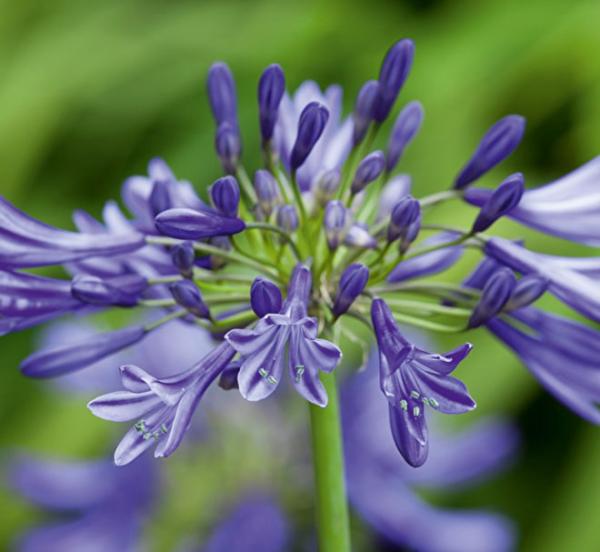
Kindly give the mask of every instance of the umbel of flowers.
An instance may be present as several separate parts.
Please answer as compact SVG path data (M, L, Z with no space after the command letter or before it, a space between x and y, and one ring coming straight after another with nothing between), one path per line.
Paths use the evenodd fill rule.
M251 175L244 164L234 79L227 65L218 62L210 68L206 87L216 126L215 147L225 174L208 187L208 202L200 198L189 181L178 180L164 161L157 158L149 162L148 176L133 176L124 182L121 195L129 216L112 200L105 205L102 222L81 210L73 214L76 231L59 230L32 218L4 199L0 199L0 332L9 333L51 321L60 316L127 308L154 313L136 317L142 322L64 347L38 351L23 361L22 372L29 377L47 378L79 370L125 347L133 346L159 327L176 319L211 330L216 342L213 350L175 376L157 380L139 366L120 366L123 388L91 401L88 408L100 418L132 424L115 451L116 464L128 464L152 446L156 457L167 457L178 448L206 389L215 381L224 389L236 388L249 402L267 399L285 378L310 403L317 488L332 496L343 495L343 473L333 372L341 361L340 336L355 338L356 324L365 324L378 348L381 400L387 401L392 439L406 462L416 468L426 461L429 448L427 411L458 415L476 407L464 384L452 374L472 348L461 340L453 350L444 354L422 350L407 339L398 323L446 333L484 327L521 358L525 366L555 398L592 423L600 423L600 333L583 323L545 312L531 305L547 291L585 318L600 322L600 260L552 256L490 233L495 222L504 215L544 233L592 246L600 245L600 157L547 186L526 190L522 173L509 174L493 189L474 187L477 180L513 153L522 138L526 122L518 115L508 115L490 127L446 189L421 198L408 177L396 169L423 122L424 109L418 101L407 102L393 121L389 121L413 61L414 43L406 38L393 45L385 55L377 79L367 81L358 92L352 114L342 117L342 90L335 85L322 91L315 82L305 81L293 95L287 93L281 66L269 65L258 81L259 124L264 164ZM439 227L430 216L437 204L462 200L477 208L469 228ZM483 261L465 282L419 281L456 264L467 246L480 252ZM329 518L345 512L326 509L336 500L318 500L322 549L345 550L348 542ZM66 277L49 279L26 270L51 265L62 266ZM373 150L384 133L389 136L383 150Z

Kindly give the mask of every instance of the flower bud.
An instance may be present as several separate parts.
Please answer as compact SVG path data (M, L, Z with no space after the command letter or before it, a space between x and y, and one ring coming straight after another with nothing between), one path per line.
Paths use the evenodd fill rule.
M350 224L350 225L343 239L344 244L348 246L362 248L376 248L377 244L377 240L369 233L368 225L365 223L358 222Z
M215 120L219 126L226 121L232 122L237 127L237 105L235 85L232 73L227 65L221 62L217 62L211 66L208 73L207 84L207 88L210 106Z
M335 316L338 317L348 311L351 306L356 299L363 291L369 279L369 269L364 265L358 263L349 265L344 271L340 279L337 295L332 309Z
M325 107L317 102L311 102L305 107L300 116L296 140L292 149L290 157L290 166L293 172L302 165L323 133L329 117L329 112Z
M410 71L414 55L414 43L409 39L403 39L394 44L388 51L385 57L380 70L378 81L379 85L376 97L373 106L373 119L379 122L383 122L387 117L392 108L401 89Z
M224 169L227 173L232 174L236 172L237 167L241 153L241 144L238 127L230 122L226 121L219 125L215 138L215 148Z
M393 208L403 197L409 195L412 184L411 177L405 174L401 174L394 177L385 185L379 197L378 220L381 220L390 215Z
M454 184L454 189L463 189L509 156L516 148L522 139L525 128L525 118L515 115L510 115L501 119L490 128L485 134L471 158L463 168L457 177Z
M251 306L256 315L261 318L267 314L280 312L282 305L282 295L280 290L275 284L268 280L258 276L254 281L251 287L250 294Z
M393 208L390 217L390 222L388 226L388 232L387 237L390 242L394 241L398 239L408 237L409 229L418 218L420 213L420 206L418 201L408 194L398 202Z
M482 232L489 228L496 220L507 214L519 204L524 192L524 182L522 173L515 173L503 181L487 200L482 207L472 227L472 232Z
M328 245L331 250L335 250L343 241L352 223L351 214L341 201L337 200L333 200L328 202L325 208L324 219L324 226Z
M213 205L219 211L227 217L237 217L240 198L240 190L237 180L232 176L225 176L215 181L211 186L209 190Z
M174 246L171 250L171 255L173 263L182 275L187 278L192 278L195 261L195 253L193 245L191 241L185 241Z
M353 120L353 145L356 146L362 142L367 132L369 126L372 120L373 105L376 97L379 84L374 80L369 80L361 87L356 100L354 110L352 114Z
M273 175L268 170L256 170L254 178L254 187L257 197L259 206L263 214L267 217L269 217L273 211L275 206L279 204L281 201L279 186Z
M235 234L245 230L245 224L240 218L226 217L214 210L206 208L199 210L187 208L173 208L156 215L155 224L159 232L170 237L187 240L194 240Z
M321 173L318 177L314 186L314 196L319 205L324 206L335 194L339 188L341 177L339 170L335 169L331 169Z
M142 292L147 288L147 280L138 274L127 274L125 275L104 279L90 275L78 275L74 277L71 283L71 295L78 300L84 303L95 305L115 305L128 307L136 305Z
M204 302L197 286L191 280L181 280L170 285L169 289L176 303L198 318L210 318L210 313L208 307Z
M417 101L413 101L406 105L397 118L391 133L387 151L386 166L387 172L391 172L395 167L400 159L407 145L413 140L420 128L423 119L424 113L421 103Z
M262 136L263 144L268 142L272 139L274 129L278 116L279 106L285 90L285 77L281 67L277 64L271 64L263 73L260 78L258 89L259 117L260 128Z
M401 236L399 250L401 254L404 254L412 243L417 237L419 233L421 226L421 216L419 211L419 213L416 220L411 224L406 231L404 236Z
M530 305L543 295L549 286L549 281L545 278L537 274L529 274L518 280L509 300L503 309L506 311L513 311Z
M150 209L153 215L157 215L161 212L170 208L171 204L169 192L169 181L165 180L155 180L153 184L152 190L148 199Z
M360 163L356 171L351 187L351 191L354 195L360 192L370 183L377 179L383 171L385 164L385 157L382 151L378 150L366 156Z
M298 228L299 222L298 216L295 205L284 205L279 207L277 211L277 225L281 228L287 232L291 234Z
M488 280L483 288L479 302L476 305L468 323L468 328L476 328L487 322L500 313L503 308L507 303L516 285L516 279L513 272L507 268L501 268L494 273Z

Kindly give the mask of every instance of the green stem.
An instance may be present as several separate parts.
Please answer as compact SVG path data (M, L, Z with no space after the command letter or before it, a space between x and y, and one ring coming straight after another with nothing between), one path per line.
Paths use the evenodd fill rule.
M252 222L246 224L246 230L250 230L255 229L264 230L278 234L285 241L289 244L297 260L301 260L300 254L295 243L288 233L276 226L268 223L260 222Z
M350 552L349 516L345 486L343 454L341 432L340 415L334 374L322 374L321 380L327 392L329 400L327 407L323 408L310 404L310 413L313 461L316 492L316 506L319 548L319 552Z

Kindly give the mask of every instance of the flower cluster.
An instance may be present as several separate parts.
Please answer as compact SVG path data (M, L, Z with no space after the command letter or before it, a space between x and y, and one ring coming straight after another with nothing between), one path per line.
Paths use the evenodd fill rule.
M414 44L406 38L393 45L384 58L377 79L367 81L358 93L352 115L342 117L342 90L334 85L322 91L314 81L304 82L292 96L288 94L281 66L269 65L258 81L259 122L264 165L250 177L244 164L234 78L226 64L217 63L208 70L207 91L216 126L215 147L225 175L207 187L208 199L201 199L189 182L177 179L164 160L151 160L147 176L133 176L123 183L122 198L130 217L113 201L106 203L101 221L80 210L73 215L76 231L58 230L32 218L2 198L0 202L0 333L15 332L69 314L87 314L109 309L144 309L155 314L141 323L35 353L23 361L22 372L31 377L52 377L80 370L139 342L172 320L210 331L218 343L194 365L168 377L156 377L139 365L120 366L122 388L90 402L92 413L108 420L135 422L116 449L115 462L125 465L156 444L155 456L165 457L176 451L207 388L216 380L223 389L238 388L243 397L254 402L270 396L282 381L285 364L293 387L305 400L324 408L329 400L320 372L330 373L341 363L343 338L357 341L358 323L367 326L378 346L380 386L388 405L391 433L398 449L410 466L421 466L429 455L428 410L457 415L476 407L464 384L451 375L472 349L468 342L445 354L431 353L410 343L399 323L447 333L485 327L513 350L547 389L578 414L599 424L600 386L597 331L579 322L546 313L530 305L547 291L590 320L600 321L599 262L593 258L563 258L528 250L522 244L488 234L495 222L505 216L548 234L594 246L600 243L600 194L594 186L600 175L600 157L554 183L526 191L523 174L510 174L494 189L473 187L474 183L513 153L524 135L525 119L514 114L502 118L487 131L448 189L426 197L412 197L410 177L396 170L424 121L422 104L409 101L397 115L383 149L375 149L410 71L414 55ZM445 201L464 201L478 209L469 228L441 227L431 222L431 211ZM464 283L416 281L444 271L459 261L466 246L478 250L485 260ZM61 265L65 278L46 277L27 269Z

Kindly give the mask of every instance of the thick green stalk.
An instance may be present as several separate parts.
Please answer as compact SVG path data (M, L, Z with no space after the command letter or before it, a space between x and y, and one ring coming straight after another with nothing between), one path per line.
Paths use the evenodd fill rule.
M335 378L333 374L322 374L321 380L328 394L329 400L327 407L323 408L310 404L310 412L313 460L316 492L316 509L318 530L319 552L350 552L349 518L344 473L344 464L341 433L340 416Z

